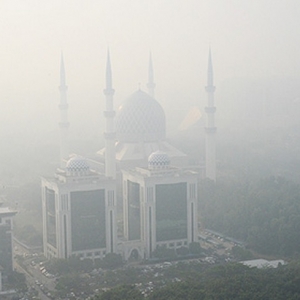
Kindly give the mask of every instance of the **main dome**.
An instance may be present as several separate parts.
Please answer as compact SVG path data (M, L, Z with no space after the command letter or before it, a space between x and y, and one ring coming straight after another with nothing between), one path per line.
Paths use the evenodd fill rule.
M118 141L127 142L147 142L160 141L165 139L166 133L165 115L162 107L156 100L146 93L140 90L139 90L134 93L119 107L116 118L116 132Z

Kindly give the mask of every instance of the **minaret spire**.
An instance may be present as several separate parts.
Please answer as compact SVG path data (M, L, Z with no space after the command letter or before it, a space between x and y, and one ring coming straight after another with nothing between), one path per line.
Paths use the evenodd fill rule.
M106 72L106 89L108 90L112 90L112 73L111 68L110 55L109 50L108 48L107 55Z
M214 97L215 87L213 83L213 69L212 62L211 49L209 49L208 63L207 78L207 82L206 91L208 96L208 100L207 107L204 108L207 114L207 119L205 131L206 143L205 141L206 147L205 145L206 150L205 152L206 158L205 156L206 168L206 177L214 181L216 180L216 129L214 119L214 115L216 111L216 107L214 105Z
M61 53L60 72L60 84L59 88L60 94L60 102L59 106L60 112L60 120L59 124L60 132L60 164L62 168L65 164L65 160L67 160L69 155L68 142L68 131L69 125L67 111L68 113L67 93L67 89L64 62L63 53Z
M154 73L153 71L152 56L150 51L149 61L148 72L148 84L147 82L148 91L149 95L154 98L155 95L154 94L155 85L154 80Z
M109 49L107 53L106 74L106 87L104 90L104 94L106 97L106 111L104 111L104 115L106 120L106 132L104 133L105 143L105 173L106 177L109 177L115 179L116 175L116 171L115 148L115 141L114 120L115 112L113 108L113 100L114 90L112 87L112 76Z
M211 48L209 48L208 66L207 79L207 86L209 86L213 87L213 70L212 61L211 52Z

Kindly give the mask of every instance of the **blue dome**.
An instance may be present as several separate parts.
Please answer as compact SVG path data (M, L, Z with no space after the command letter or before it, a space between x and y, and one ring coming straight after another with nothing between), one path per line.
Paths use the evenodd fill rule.
M68 160L68 161L66 165L66 171L69 173L77 173L88 172L90 169L90 167L88 163L85 158L79 156L75 156Z
M170 159L167 153L160 151L156 151L151 154L148 159L148 165L149 169L161 169L168 168L170 164Z
M150 142L164 140L166 135L166 126L164 110L156 100L146 93L140 90L139 90L134 93L119 107L116 118L116 132L118 141L129 142Z

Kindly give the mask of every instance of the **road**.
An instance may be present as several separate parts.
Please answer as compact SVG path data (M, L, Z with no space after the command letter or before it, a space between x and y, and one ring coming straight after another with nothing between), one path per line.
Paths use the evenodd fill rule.
M26 278L26 282L28 287L30 286L35 288L38 291L38 295L41 300L50 300L50 298L43 292L42 287L47 289L49 291L55 291L55 280L48 278L42 274L39 268L39 265L37 264L33 266L31 263L34 259L34 258L28 249L24 247L20 244L14 241L14 254L17 255L23 255L21 256L28 255L24 260L24 265L26 266L27 270L22 267L15 259L14 262L14 269L19 272L24 274ZM42 285L37 285L35 281L39 281Z
M35 284L35 281L36 279L24 269L23 269L15 260L14 265L15 270L19 272L24 274L26 278L26 282L28 287L30 286L35 288L38 292L38 295L39 299L44 300L50 300L52 299L45 295L39 286Z

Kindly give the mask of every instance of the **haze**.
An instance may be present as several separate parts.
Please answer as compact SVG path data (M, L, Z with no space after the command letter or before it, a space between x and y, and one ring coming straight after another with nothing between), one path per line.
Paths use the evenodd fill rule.
M103 132L103 118L104 98L103 94L106 56L108 46L111 54L116 107L140 86L146 91L149 52L152 52L157 98L166 110L168 118L168 129L178 126L185 113L194 105L204 108L206 99L205 91L208 49L212 49L216 90L216 104L218 108L218 126L226 122L233 111L237 113L233 106L237 103L243 107L251 106L257 112L256 104L247 92L255 90L254 99L259 102L264 96L265 87L257 91L257 82L262 86L268 81L285 79L284 84L269 85L270 100L276 94L289 94L288 98L297 99L300 66L299 51L300 2L296 0L281 1L269 0L256 1L240 0L215 0L211 1L189 0L132 0L128 1L114 0L91 1L65 0L40 1L26 0L2 0L0 4L0 25L1 31L0 66L1 136L14 135L21 132L23 137L42 136L57 131L59 94L59 66L61 50L64 54L68 89L69 113L72 135L92 137ZM253 84L250 89L245 82Z

